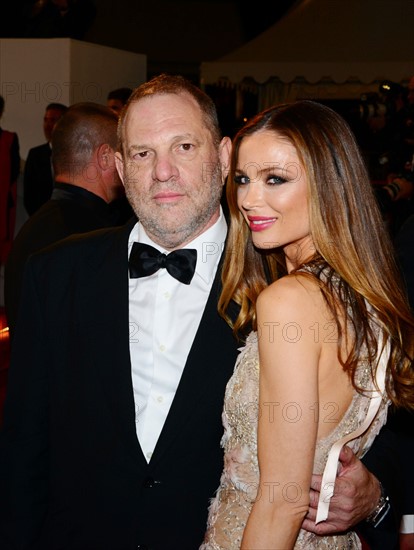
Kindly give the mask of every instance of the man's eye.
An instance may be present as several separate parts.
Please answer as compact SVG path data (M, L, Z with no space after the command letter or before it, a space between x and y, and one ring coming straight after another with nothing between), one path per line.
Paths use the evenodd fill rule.
M136 152L133 156L134 160L136 158L144 158L148 155L148 151L143 151L139 152Z

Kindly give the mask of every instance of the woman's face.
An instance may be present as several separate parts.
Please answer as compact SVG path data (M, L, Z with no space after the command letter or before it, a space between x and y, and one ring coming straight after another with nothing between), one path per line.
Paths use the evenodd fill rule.
M238 206L251 230L253 244L258 248L264 249L282 247L285 253L288 269L291 269L313 256L314 248L310 233L308 199L308 187L307 176L294 147L291 142L272 131L264 130L244 138L240 145L234 183L238 185L237 194Z

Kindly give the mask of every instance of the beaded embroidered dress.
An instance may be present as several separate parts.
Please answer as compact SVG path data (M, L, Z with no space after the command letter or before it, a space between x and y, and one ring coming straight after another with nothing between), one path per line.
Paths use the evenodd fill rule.
M224 434L221 442L225 452L224 467L219 488L210 505L205 539L199 550L239 550L246 522L257 493L259 474L257 455L257 426L258 412L259 366L257 334L253 332L248 337L238 357L233 375L229 381L226 389L223 416ZM362 395L355 391L352 401L340 422L328 436L318 441L316 447L313 472L319 474L323 472L329 451L334 442L357 429L365 419L370 401L369 395ZM294 549L315 549L361 549L361 543L355 532L334 536L320 536L300 530ZM389 401L383 399L373 422L362 436L347 443L358 456L362 457L368 450L386 420ZM356 373L356 380L359 387L372 389L373 385L368 365L361 360Z

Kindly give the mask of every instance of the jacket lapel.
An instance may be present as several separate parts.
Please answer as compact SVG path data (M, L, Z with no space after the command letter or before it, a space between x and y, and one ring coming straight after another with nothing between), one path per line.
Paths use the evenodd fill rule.
M131 365L129 347L128 244L128 237L136 219L124 226L108 232L101 248L97 247L96 253L92 253L89 258L92 280L89 291L91 298L90 303L83 313L93 317L88 321L91 325L90 338L91 360L98 361L96 368L100 375L99 381L103 388L112 418L113 428L124 440L135 460L139 459L147 464L136 436L135 409L131 373Z
M203 402L208 406L213 406L210 397L224 390L225 385L232 374L237 353L237 344L228 325L219 315L217 309L218 300L221 289L221 262L202 317L201 322L186 362L178 388L162 431L159 438L151 460L151 465L157 461L174 441L177 434L184 430L186 422L191 419ZM220 408L223 402L220 397Z

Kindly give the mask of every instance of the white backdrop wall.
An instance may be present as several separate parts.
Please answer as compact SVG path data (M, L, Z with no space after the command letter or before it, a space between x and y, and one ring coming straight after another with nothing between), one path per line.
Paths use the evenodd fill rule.
M23 192L22 175L25 161L29 149L45 142L43 131L43 117L46 105L55 101L69 106L77 102L88 101L105 104L107 95L110 90L121 87L135 87L147 80L147 55L139 54L67 38L55 39L0 39L0 94L5 98L5 111L0 122L1 128L17 132L20 146L21 172L18 181L18 192L17 214L15 235L28 217L23 205ZM0 283L0 305L2 300Z
M21 158L25 160L29 148L45 142L42 123L45 108L48 103L57 102L69 105L82 101L90 101L105 104L107 93L112 89L125 86L133 88L146 80L147 57L143 54L139 54L66 38L55 39L0 39L0 93L5 99L5 112L1 121L1 126L6 129L17 132L19 137Z

